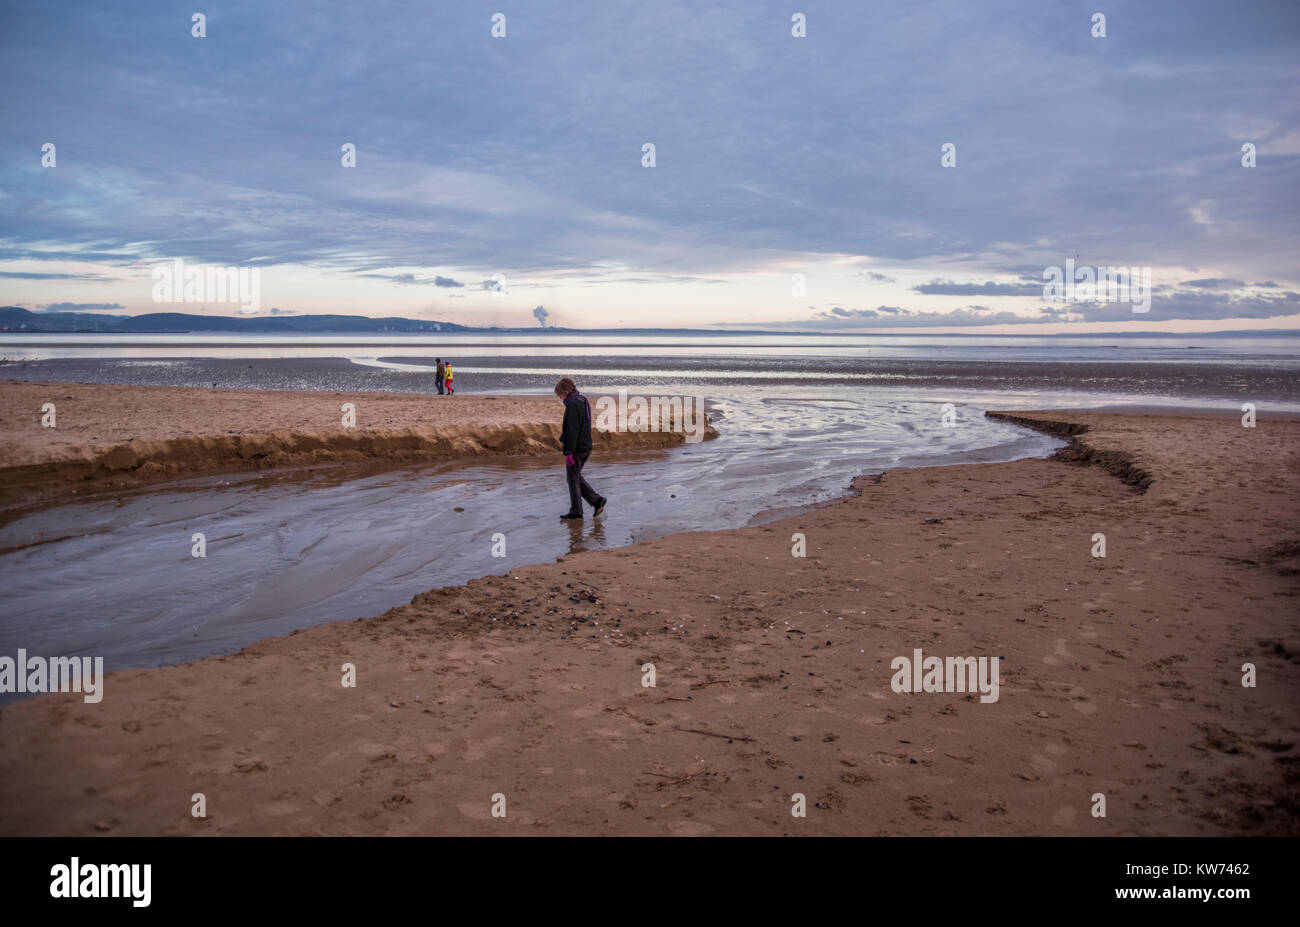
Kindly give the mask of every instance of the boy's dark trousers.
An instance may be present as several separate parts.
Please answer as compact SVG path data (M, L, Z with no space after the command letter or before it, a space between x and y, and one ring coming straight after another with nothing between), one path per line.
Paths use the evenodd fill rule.
M574 466L566 466L567 477L571 500L570 513L580 513L582 509L580 498L584 499L594 508L599 501L601 497L587 482L581 475L581 470L590 455L590 451L573 454Z
M444 395L444 382L440 377L436 383L438 395Z

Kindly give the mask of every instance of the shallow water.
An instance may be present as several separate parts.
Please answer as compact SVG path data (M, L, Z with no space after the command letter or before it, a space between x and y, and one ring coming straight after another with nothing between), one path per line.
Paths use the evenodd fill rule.
M0 356L20 359L189 358L347 358L359 356L452 357L653 357L666 364L686 358L764 359L768 369L785 360L825 358L1059 362L1066 361L1211 362L1283 361L1294 366L1300 358L1300 332L1288 331L1223 333L1047 335L928 334L920 331L893 334L745 333L732 331L582 332L539 328L527 331L486 330L432 334L241 334L222 332L112 334L0 332Z
M611 501L602 519L569 524L557 518L568 506L563 469L558 460L506 459L468 465L458 462L376 473L359 467L188 480L118 498L67 505L30 514L0 529L0 572L6 592L0 611L0 655L26 648L31 654L104 656L106 670L174 663L232 651L254 640L333 620L374 616L426 590L563 556L573 551L621 545L674 532L744 526L841 496L856 475L900 467L1006 460L1048 454L1061 443L1032 431L984 418L982 407L958 406L956 427L943 427L940 403L868 390L743 388L710 403L720 438L661 452L626 453L593 458L586 470L590 482ZM206 535L206 558L191 557L192 534ZM494 535L505 536L505 557L493 557Z
M787 389L838 386L844 394L864 388L907 390L913 399L934 398L933 392L1033 393L1038 392L1105 394L1121 399L1193 398L1236 406L1248 401L1276 409L1300 410L1300 358L1204 350L1163 353L1178 357L1152 360L1153 351L1085 349L1044 360L1008 358L1005 350L988 348L977 358L955 349L930 357L876 356L837 355L729 356L707 354L635 355L561 354L539 348L527 355L498 353L454 356L458 394L549 392L561 375L574 377L585 391L653 386L655 391L701 390L708 397L733 394L737 388L779 385ZM0 377L24 380L61 381L210 388L400 392L433 394L435 362L429 349L386 346L380 354L371 349L351 349L345 357L293 357L288 347L280 357L60 357L0 365Z

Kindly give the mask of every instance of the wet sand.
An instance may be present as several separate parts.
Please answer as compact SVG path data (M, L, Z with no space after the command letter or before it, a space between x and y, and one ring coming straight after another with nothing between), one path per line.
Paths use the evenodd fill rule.
M1254 430L1222 418L1050 411L1012 415L1073 440L1058 458L889 472L857 481L857 496L784 520L738 530L675 535L425 593L375 619L331 624L250 645L238 654L168 668L110 673L98 705L74 693L34 697L0 709L0 834L1297 834L1300 665L1295 627L1300 581L1300 421L1263 417ZM1001 696L991 704L963 692L894 693L890 661L918 647L927 655L1000 657ZM792 794L806 795L807 818L790 816ZM205 794L207 818L190 816L193 793ZM793 533L806 535L807 557L791 556ZM1242 687L1242 664L1255 664L1258 686ZM356 687L340 685L342 664L356 667ZM1093 557L1094 533L1106 534L1106 558ZM507 816L491 816L494 794L505 795ZM643 688L644 663L654 663L657 686ZM1092 816L1098 793L1106 797L1106 817Z
M890 401L875 394L824 400L772 391L717 400L718 439L670 449L598 453L585 471L590 482L612 502L599 519L558 524L569 499L560 455L496 455L397 465L382 458L314 467L188 477L126 491L76 496L0 523L0 570L6 595L0 609L0 655L24 647L30 652L102 657L112 669L158 666L230 653L254 641L332 621L370 617L408 601L418 593L589 549L607 548L685 531L718 530L774 520L845 495L856 476L904 467L1022 459L1050 455L1062 442L1049 436L986 418L981 410L962 408L954 427L945 427L938 403ZM206 557L192 557L192 538L198 532L207 540ZM17 697L0 691L0 705Z
M0 381L0 506L29 505L88 492L136 487L185 475L293 467L337 461L383 460L392 463L501 455L558 454L562 410L554 397L436 395L274 390L245 390ZM670 432L620 433L594 432L596 450L657 448L682 444L684 435ZM42 427L42 410L48 402L55 406L55 427ZM343 427L343 404L355 405L355 427Z

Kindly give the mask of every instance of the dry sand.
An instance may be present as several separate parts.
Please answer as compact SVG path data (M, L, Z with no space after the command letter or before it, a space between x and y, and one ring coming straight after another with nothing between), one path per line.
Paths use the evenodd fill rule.
M0 381L0 506L38 504L67 496L144 485L185 475L303 466L328 462L379 459L395 463L496 454L558 454L562 409L555 398L531 396L474 397L400 394L216 389ZM594 432L596 451L680 445L684 435L670 432L618 433ZM343 428L343 403L355 405L355 427ZM42 427L42 407L54 404L55 427Z
M39 696L0 709L0 834L1296 834L1300 674L1295 627L1300 543L1300 421L1262 420L1254 430L1224 419L1064 412L1018 414L1060 432L1082 432L1065 459L896 471L859 481L856 496L791 519L742 530L672 536L425 593L375 619L325 625L190 665L110 674L99 705L72 694ZM890 661L919 647L928 655L1002 657L1000 699L984 705L973 694L892 692ZM791 817L791 794L807 795L807 818ZM807 535L807 558L791 557L792 533ZM191 795L205 794L208 818L191 818ZM357 687L341 687L341 664L356 665ZM1257 666L1258 687L1243 688L1241 666ZM506 796L507 817L490 816L494 792ZM1094 533L1106 534L1107 557L1091 557ZM644 663L656 665L657 688L641 686ZM1106 796L1106 817L1091 816L1095 793Z

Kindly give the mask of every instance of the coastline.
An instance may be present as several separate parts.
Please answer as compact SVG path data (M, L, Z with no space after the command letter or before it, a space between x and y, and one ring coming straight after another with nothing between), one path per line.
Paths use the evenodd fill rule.
M761 386L851 388L862 387L1006 394L1030 390L1043 395L1099 394L1127 403L1141 393L1237 407L1244 401L1281 405L1300 412L1300 385L1295 366L1286 358L1256 356L1233 363L1189 360L1187 351L1121 360L1114 344L1110 349L1093 348L1088 360L1037 355L1016 359L883 356L814 356L795 354L782 358L781 370L774 370L770 358L729 354L724 357L686 353L670 358L635 347L632 352L551 354L532 356L503 346L505 353L457 354L457 367L472 395L518 393L547 395L560 375L575 375L584 390L592 387L720 391L729 387ZM161 346L154 357L57 357L0 364L0 378L26 382L43 381L208 388L301 390L305 387L346 393L375 392L428 394L432 381L433 347L394 352L392 346L375 346L374 356L363 357L343 346L329 345L330 356L276 357L194 357L179 353L197 351L189 344L170 353Z
M853 496L763 526L668 536L430 591L375 618L330 624L255 643L236 654L166 668L108 673L103 703L88 705L75 693L39 696L0 708L0 834L216 834L1295 834L1300 675L1293 615L1300 561L1296 491L1300 420L1262 417L1255 430L1218 417L1061 411L992 413L1067 436L1072 443L1055 458L903 470L857 480ZM968 693L896 693L890 687L890 660L915 651L1000 658L1002 697L989 705ZM189 817L191 793L207 795L209 817ZM807 795L808 818L790 818L791 793ZM491 794L508 795L508 818L490 816ZM1240 686L1240 665L1257 664L1258 688ZM340 686L342 663L356 666L357 687ZM1090 798L1107 795L1108 817L1092 817ZM1105 559L1089 554L1098 531L1110 542ZM807 557L791 557L792 534L806 536ZM643 664L655 663L657 686L642 687Z

